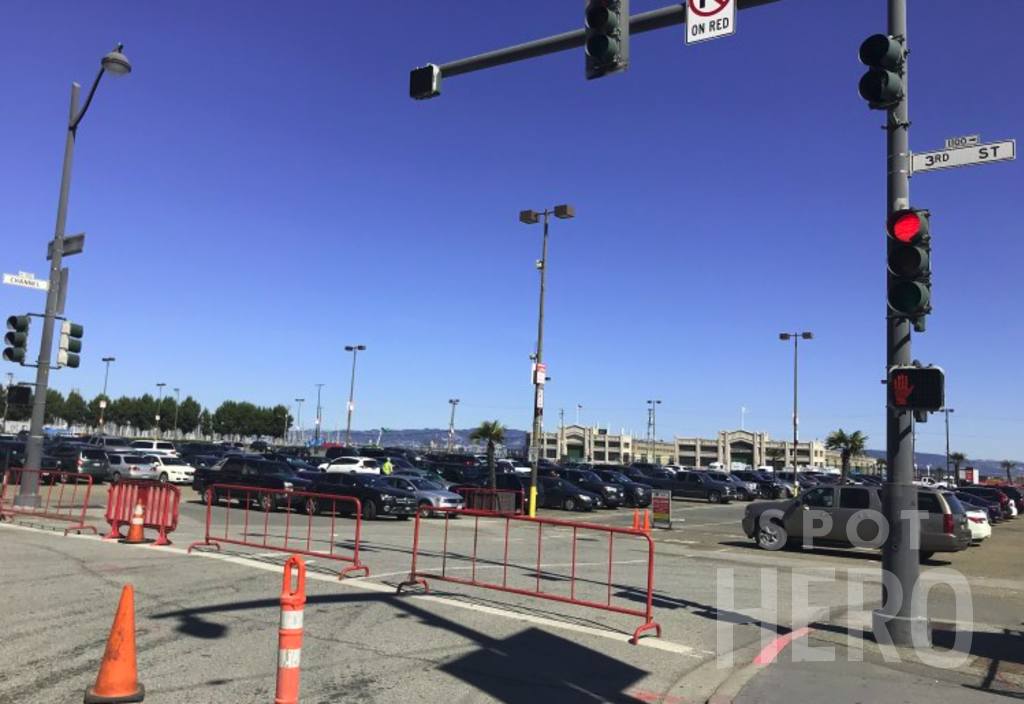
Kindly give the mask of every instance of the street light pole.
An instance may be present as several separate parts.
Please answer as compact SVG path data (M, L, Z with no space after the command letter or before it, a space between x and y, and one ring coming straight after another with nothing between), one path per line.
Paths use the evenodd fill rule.
M161 432L160 428L161 412L163 390L166 385L167 384L162 382L155 385L158 387L158 402L155 417L156 424L154 437L159 437Z
M545 209L543 213L543 233L542 256L536 265L540 273L540 287L538 329L536 351L533 357L534 365L534 413L531 440L534 456L531 466L529 508L529 516L534 517L536 513L536 501L540 454L543 446L541 435L543 426L543 387L546 380L545 373L539 372L540 366L543 362L543 332L549 216L553 214L560 219L569 219L574 217L574 207L564 204L555 206L553 210ZM541 214L531 210L525 210L519 212L519 221L525 224L538 224Z
M451 406L451 411L449 429L447 451L450 452L452 451L455 430L455 418L456 406L460 403L460 399L453 398L448 401Z
M779 340L786 340L793 339L794 343L793 412L793 455L794 495L799 495L798 468L798 445L799 441L798 426L799 422L798 415L798 347L800 339L808 340L813 339L813 332L794 332L792 333L779 333Z
M662 403L662 401L657 399L647 400L647 402L650 406L651 420L651 455L653 464L657 464L656 444L657 440L656 431L656 406Z
M950 474L950 444L949 421L949 414L955 412L955 408L943 408L945 416L945 427L946 457L944 481L948 481Z
M100 400L100 412L99 423L98 423L101 433L103 432L105 411L108 402L107 391L110 363L117 360L113 357L105 357L101 359L106 364L102 397Z
M106 55L101 62L101 68L94 81L83 105L79 110L80 84L73 82L71 88L71 101L55 232L53 241L44 321L37 364L35 388L29 435L26 445L25 469L31 470L22 474L21 487L14 505L23 506L38 506L40 502L38 472L41 467L45 410L54 326L59 302L68 293L59 291L62 275L66 219L74 149L77 130L90 105L101 78L106 71L115 76L123 76L130 72L131 65L121 52L123 44L117 44L114 50Z
M352 352L352 366L350 388L350 394L347 411L347 416L345 443L347 446L350 442L351 419L354 406L354 388L356 369L356 360L358 351L364 351L368 348L364 345L350 345L345 347L346 351Z
M298 436L301 443L302 436L301 411L302 403L306 400L303 398L296 398L295 401L297 404L297 428Z
M180 390L179 386L174 388L175 396L175 406L173 435L176 440L178 437L178 416L180 401Z
M13 384L13 373L7 373L7 382L4 393L4 411L2 425L0 425L0 433L6 433L6 425L9 409L9 397L10 390Z
M322 411L321 402L321 393L322 387L326 384L322 383L315 384L317 388L317 400L315 424L314 447L319 447L320 441L321 411Z

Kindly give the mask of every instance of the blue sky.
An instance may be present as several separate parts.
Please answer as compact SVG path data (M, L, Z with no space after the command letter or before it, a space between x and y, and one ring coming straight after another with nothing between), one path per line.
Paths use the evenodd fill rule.
M556 427L559 407L582 422L644 434L647 398L659 398L658 435L707 436L744 423L783 439L791 434L792 345L777 340L780 331L811 330L817 337L801 346L801 438L823 438L834 428L865 431L873 448L884 448L885 147L881 114L867 110L857 93L857 47L867 35L885 31L885 0L848 3L789 0L739 13L736 36L687 48L681 25L632 37L632 69L621 75L585 82L581 49L447 79L442 98L418 103L407 98L408 70L428 62L442 63L581 27L583 2L530 0L510 6L452 1L367 3L234 1L94 4L7 2L3 15L3 128L0 134L0 269L45 274L44 250L55 219L70 83L90 85L102 56L119 40L135 68L129 78L104 80L78 134L67 231L88 233L85 253L72 258L68 316L86 326L82 367L51 374L54 387L95 395L103 386L103 356L112 356L110 394L155 393L159 381L212 407L229 398L271 405L304 397L303 424L309 428L318 381L324 383L325 428L343 427L351 360L343 345L361 343L353 427L446 427L451 396L461 398L456 425L467 428L489 418L523 429L531 422L530 354L535 344L541 228L518 223L517 211L571 203L578 217L551 224L544 356L549 369L546 428ZM1023 458L1021 275L1024 169L1016 162L923 174L911 179L912 203L932 209L934 313L914 343L914 358L946 367L954 449L976 458ZM910 0L911 144L916 152L941 148L945 137L979 133L985 142L1022 137L1024 50L1018 38L1024 7L1019 0L966 4L952 0ZM43 294L3 285L0 306L5 314L43 309ZM918 451L944 452L944 424L937 418L918 428ZM632 0L633 14L665 6L664 0ZM3 365L26 381L30 370Z

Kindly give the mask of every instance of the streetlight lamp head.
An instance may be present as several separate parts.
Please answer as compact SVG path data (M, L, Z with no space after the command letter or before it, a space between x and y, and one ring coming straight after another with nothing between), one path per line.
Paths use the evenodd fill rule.
M574 217L575 211L573 206L565 204L561 205L556 205L554 208L554 215L560 219L570 219Z
M803 339L813 339L813 333L811 332L804 332L800 334Z
M524 210L519 212L519 221L525 224L536 224L540 221L540 216L538 212L531 210Z
M780 333L779 335L779 339L782 340L789 340L791 337L791 335L787 333Z
M101 64L104 70L113 76L118 77L124 76L130 73L132 68L128 59L118 50L109 53L103 57Z
M103 363L104 362L112 362L117 360L113 357L106 357L102 358Z

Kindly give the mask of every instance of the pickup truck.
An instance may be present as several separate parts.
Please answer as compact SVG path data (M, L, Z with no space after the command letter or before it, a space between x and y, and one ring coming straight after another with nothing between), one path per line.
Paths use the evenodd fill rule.
M670 490L673 497L705 499L710 503L727 503L736 498L736 493L732 485L715 479L710 475L701 472L689 471L676 472L673 476L668 470L652 470L642 481L656 488Z
M252 501L257 502L264 511L273 512L289 503L288 491L304 491L310 486L310 481L297 475L288 464L251 456L226 458L209 469L196 469L192 482L192 488L201 494L209 505L217 505L224 497L213 485L222 484L270 490L250 493Z

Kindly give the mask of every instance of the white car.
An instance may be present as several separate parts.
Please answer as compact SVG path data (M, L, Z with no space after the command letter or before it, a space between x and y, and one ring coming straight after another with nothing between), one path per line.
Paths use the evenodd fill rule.
M110 469L111 482L116 483L122 480L146 480L155 481L159 479L160 473L158 467L142 455L134 454L107 453Z
M381 473L377 460L365 457L351 457L343 456L334 459L327 463L320 464L318 468L322 471L327 472L338 472L379 474Z
M522 475L529 475L532 470L531 466L524 464L517 460L505 459L496 461L496 469L499 471L510 471Z
M972 541L976 542L980 542L992 535L992 528L988 520L988 515L986 511L982 510L967 510L966 513L971 534Z
M948 488L948 484L945 482L929 476L925 476L914 482L916 485L934 489L944 489Z
M149 440L136 440L131 443L131 446L140 453L148 455L178 455L177 451L173 443L167 441Z
M148 455L144 458L157 468L157 481L168 482L175 484L192 484L195 468L177 456L163 455Z

